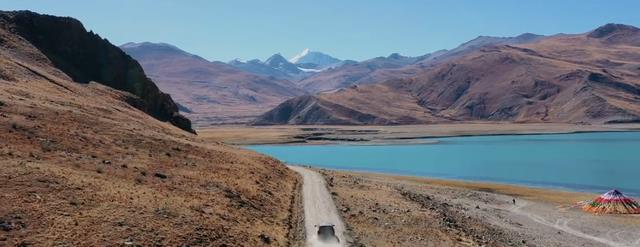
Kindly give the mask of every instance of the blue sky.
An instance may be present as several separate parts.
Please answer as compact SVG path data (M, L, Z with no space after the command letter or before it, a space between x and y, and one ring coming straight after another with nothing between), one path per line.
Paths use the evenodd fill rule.
M228 61L234 58L248 59L257 58L264 59L277 52L289 58L307 47L315 50L322 51L342 59L361 60L397 52L406 55L422 55L436 50L452 48L479 35L512 36L527 32L542 34L569 33L582 33L609 22L621 23L640 26L640 1L551 0L521 1L517 0L509 1L490 0L486 1L423 1L344 0L310 1L303 0L259 1L236 0L232 1L106 0L102 1L74 0L0 0L0 10L26 9L42 13L74 17L80 20L90 29L118 45L131 41L137 42L146 41L171 43L187 51L212 60Z

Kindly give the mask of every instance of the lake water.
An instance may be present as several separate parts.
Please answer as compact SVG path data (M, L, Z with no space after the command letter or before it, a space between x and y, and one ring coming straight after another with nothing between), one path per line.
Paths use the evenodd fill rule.
M429 140L437 140L438 144L392 145L353 145L347 144L325 145L255 145L248 148L275 157L286 163L307 165L334 169L377 172L393 174L465 180L497 182L582 191L601 192L614 188L620 189L628 195L640 196L640 132L603 132L595 133L541 135L512 135L435 138Z

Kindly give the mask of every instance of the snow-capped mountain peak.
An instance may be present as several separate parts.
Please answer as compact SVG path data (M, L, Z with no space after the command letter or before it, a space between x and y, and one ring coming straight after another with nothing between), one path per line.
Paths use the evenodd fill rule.
M333 57L324 53L315 51L311 51L310 49L306 48L300 53L291 58L289 62L296 64L312 64L318 66L316 67L325 68L330 67L335 64L341 62L341 60Z

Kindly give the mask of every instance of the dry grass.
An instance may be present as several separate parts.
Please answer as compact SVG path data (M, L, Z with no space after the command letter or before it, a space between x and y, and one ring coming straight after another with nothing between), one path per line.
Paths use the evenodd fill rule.
M256 127L241 125L221 125L206 128L198 129L198 135L206 140L214 142L223 142L229 144L239 145L248 144L288 143L287 142L295 141L294 136L304 133L300 128L288 127Z
M588 199L593 199L596 195L499 184L467 182L368 173L336 171L319 169L328 181L328 187L333 194L340 213L348 227L350 235L356 243L368 246L564 246L568 243L573 243L577 246L592 246L596 244L590 240L564 232L566 228L553 228L553 223L561 219L571 221L570 228L594 236L603 236L609 232L619 232L621 237L611 240L620 243L632 243L637 241L640 217L628 215L594 215L583 211L574 203ZM514 208L512 201L515 197L518 207ZM551 225L541 224L549 221Z
M270 242L272 246L283 246L289 243L293 223L298 222L292 212L297 192L297 176L276 160L256 153L219 144L214 144L184 132L166 123L162 123L131 107L122 101L127 95L95 83L83 85L72 82L63 74L51 66L45 57L29 45L0 32L5 42L13 46L0 48L0 71L6 75L0 78L0 137L0 222L5 230L0 232L0 245L75 246L163 245L168 246L262 246Z
M497 240L504 233L493 228L489 224L477 222L470 224L463 224L458 218L460 208L454 205L446 204L442 201L434 201L433 205L426 207L405 198L394 185L402 183L389 178L385 182L371 174L345 173L324 170L323 175L329 179L329 188L333 194L340 212L348 227L349 233L354 242L353 246L507 246L505 241ZM456 222L455 226L445 224L449 221ZM471 228L475 232L470 232Z

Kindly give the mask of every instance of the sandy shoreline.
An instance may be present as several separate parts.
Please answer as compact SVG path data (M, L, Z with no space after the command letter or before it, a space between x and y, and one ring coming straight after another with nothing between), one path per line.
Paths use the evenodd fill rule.
M222 142L233 145L280 144L324 144L343 143L363 145L390 144L410 144L430 142L424 138L437 138L467 136L543 134L563 134L593 132L631 131L640 131L640 124L577 125L573 124L539 123L530 124L508 123L491 123L482 122L478 123L468 123L421 125L375 126L297 126L293 125L277 126L220 125L197 130L199 135L206 140L214 142Z
M494 246L635 246L640 244L640 216L593 215L582 211L575 202L593 199L595 194L572 192L513 185L471 182L355 172L347 172L319 169L327 181L355 245L378 246L390 245L413 246L446 246L450 245L479 246L485 245Z
M456 179L404 175L378 172L344 170L313 167L316 169L333 171L341 174L364 177L380 180L401 181L404 183L410 183L418 185L432 185L452 187L514 196L520 198L546 202L548 203L567 204L592 199L599 194L596 193L551 187L541 187L517 184L486 181L479 181Z

